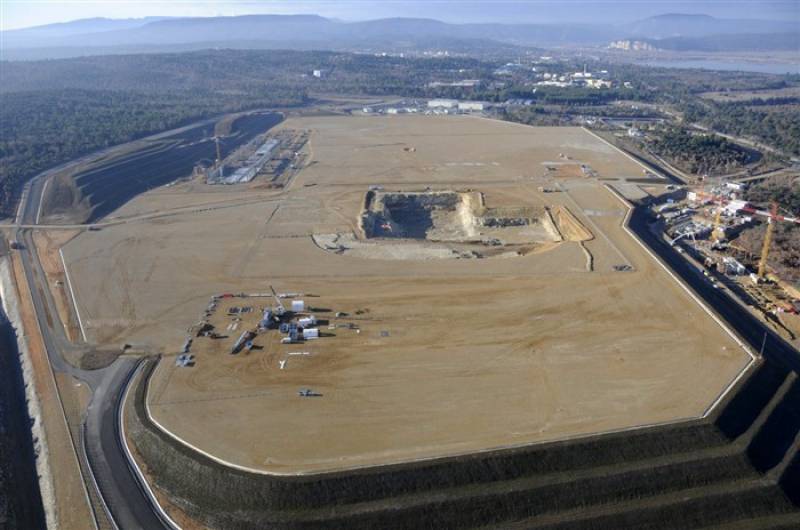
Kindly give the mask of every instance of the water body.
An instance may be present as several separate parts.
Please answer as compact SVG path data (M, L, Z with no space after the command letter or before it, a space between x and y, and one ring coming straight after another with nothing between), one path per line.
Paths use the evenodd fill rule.
M45 518L35 461L35 454L31 429L32 423L27 410L25 393L15 331L0 305L0 527L5 528L4 523L8 524L7 528L45 529Z
M773 74L800 74L800 62L790 63L746 61L738 60L698 59L696 60L665 60L643 61L637 64L656 67L688 69L700 69L730 71L738 71Z

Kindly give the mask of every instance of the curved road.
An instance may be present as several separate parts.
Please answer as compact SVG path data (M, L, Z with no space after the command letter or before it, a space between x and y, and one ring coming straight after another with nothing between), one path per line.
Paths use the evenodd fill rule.
M85 417L83 427L86 461L93 475L90 487L96 486L113 524L119 529L167 529L171 528L161 517L159 510L151 501L130 465L122 445L118 424L119 408L126 385L138 365L137 358L120 357L109 367L92 371L78 369L65 360L63 352L82 349L71 343L67 338L34 246L30 229L20 227L16 232L16 241L24 247L20 250L22 264L30 290L37 319L49 360L54 371L69 374L87 383L92 390L92 398ZM46 180L57 171L85 160L80 159L39 175L26 186L17 218L18 225L36 225L38 210ZM84 455L79 453L78 458L84 459Z

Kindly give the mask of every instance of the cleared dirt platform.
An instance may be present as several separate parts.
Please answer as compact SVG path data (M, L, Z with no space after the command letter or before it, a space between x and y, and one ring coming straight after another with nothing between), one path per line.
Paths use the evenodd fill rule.
M237 465L274 473L308 473L457 454L700 416L747 364L750 356L621 228L627 209L592 175L548 177L545 164L563 154L602 177L641 178L641 168L587 132L573 128L536 128L466 117L313 117L287 120L283 126L310 131L309 164L283 193L264 194L262 202L130 223L79 236L64 248L87 333L100 343L145 342L168 355L154 373L148 399L153 417L166 429L207 453ZM381 186L385 192L484 193L487 207L554 225L559 232L516 259L371 259L324 250L314 236L349 233L353 241L394 247L390 237L359 239L359 221L368 187ZM328 335L299 346L281 344L279 330L260 332L251 351L231 356L227 343L193 345L196 362L193 367L176 367L174 358L213 294L267 291L271 283L280 292L302 292ZM424 237L468 234L462 225L451 226L452 212L425 228ZM167 206L172 195L154 190L124 208L135 211L151 200ZM478 231L521 230L530 226L481 226ZM308 399L297 394L302 387L323 395ZM620 263L632 266L631 272L614 272ZM539 188L557 186L558 192L544 194ZM183 184L169 191L179 196Z

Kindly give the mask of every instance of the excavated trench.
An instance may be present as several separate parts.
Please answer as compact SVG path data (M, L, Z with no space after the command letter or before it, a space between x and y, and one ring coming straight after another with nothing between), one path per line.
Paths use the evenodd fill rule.
M562 205L551 209L545 206L523 205L508 205L486 206L483 193L472 191L421 191L417 192L370 190L365 196L356 232L350 233L314 234L313 239L320 248L336 253L371 259L397 259L406 260L456 258L483 258L523 256L543 246L564 241L584 241L594 237L578 222Z
M362 215L362 223L364 234L367 238L387 238L444 240L467 239L474 235L474 216L471 211L467 194L446 191L444 192L397 193L375 193Z

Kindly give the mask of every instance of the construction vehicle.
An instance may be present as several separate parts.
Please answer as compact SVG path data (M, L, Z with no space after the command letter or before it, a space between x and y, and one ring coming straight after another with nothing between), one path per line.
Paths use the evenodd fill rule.
M714 237L711 238L716 242L721 238L716 237L717 233L720 228L720 221L721 215L726 206L723 205L732 205L736 207L736 211L741 211L749 214L767 218L767 229L762 246L761 254L758 267L757 277L759 281L763 281L766 276L767 263L773 236L775 225L777 221L800 224L800 218L796 217L780 215L779 211L779 207L776 201L772 201L770 207L769 211L761 210L756 208L744 201L731 200L725 197L710 194L703 192L698 192L698 196L705 197L719 204L715 217L714 226Z
M279 296L276 292L272 285L270 285L270 289L272 293L274 299L276 303L275 314L280 317L286 313L286 310Z

